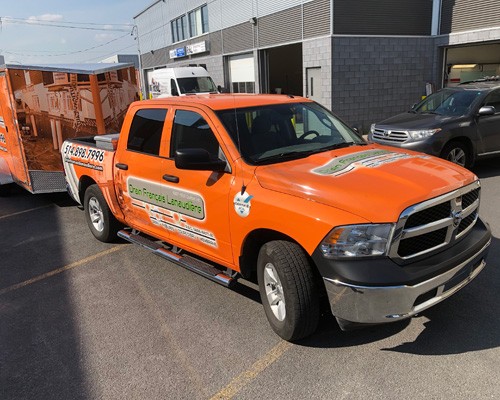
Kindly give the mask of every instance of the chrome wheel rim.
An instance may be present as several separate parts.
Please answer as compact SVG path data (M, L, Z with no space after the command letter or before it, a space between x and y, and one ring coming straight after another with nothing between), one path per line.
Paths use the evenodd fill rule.
M465 166L466 156L465 152L460 148L453 148L448 155L447 160L452 162L461 166Z
M93 226L98 232L102 232L104 228L103 213L102 209L98 200L94 197L90 198L88 205L89 207L89 212L90 220Z
M283 321L286 316L286 307L283 289L282 285L276 270L272 263L267 263L264 269L264 282L267 300L270 307L274 315L279 321Z

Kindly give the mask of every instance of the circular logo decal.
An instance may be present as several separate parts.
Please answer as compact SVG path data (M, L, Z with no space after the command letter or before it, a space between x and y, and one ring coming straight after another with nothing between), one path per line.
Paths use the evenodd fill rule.
M234 198L234 204L235 210L238 215L242 217L246 217L249 215L251 206L251 202L249 201L254 197L245 191L242 195L241 192L237 192Z

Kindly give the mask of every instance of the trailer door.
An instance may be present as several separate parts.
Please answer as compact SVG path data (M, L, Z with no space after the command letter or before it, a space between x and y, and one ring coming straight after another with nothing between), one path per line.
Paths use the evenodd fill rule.
M0 112L1 116L0 123L0 157L4 158L15 181L25 184L28 182L26 165L20 136L18 132L15 111L11 99L7 77L5 72L0 72Z

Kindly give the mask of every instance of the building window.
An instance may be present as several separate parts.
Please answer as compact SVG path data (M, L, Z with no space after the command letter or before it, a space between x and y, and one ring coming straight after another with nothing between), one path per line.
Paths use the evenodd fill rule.
M189 19L190 33L190 37L198 36L208 32L208 10L206 5L201 7L188 13Z
M176 42L181 41L187 39L187 30L188 28L187 23L187 19L186 15L184 15L179 17L172 21L171 22L172 38L173 42Z

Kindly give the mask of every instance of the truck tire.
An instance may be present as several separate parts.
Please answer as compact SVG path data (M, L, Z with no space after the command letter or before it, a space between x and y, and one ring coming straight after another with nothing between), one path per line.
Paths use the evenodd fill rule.
M122 226L113 215L106 202L102 193L97 184L93 184L86 189L84 197L84 207L87 223L93 235L100 241L109 243L117 240L117 232Z
M268 320L273 330L282 338L288 341L294 341L310 335L315 332L319 319L319 301L315 278L312 267L306 254L300 246L291 242L278 240L269 242L263 245L259 252L257 264L257 273L261 300Z
M472 168L472 157L470 149L464 144L457 141L453 141L446 144L443 149L441 153L441 158L443 158L454 163L466 168Z

